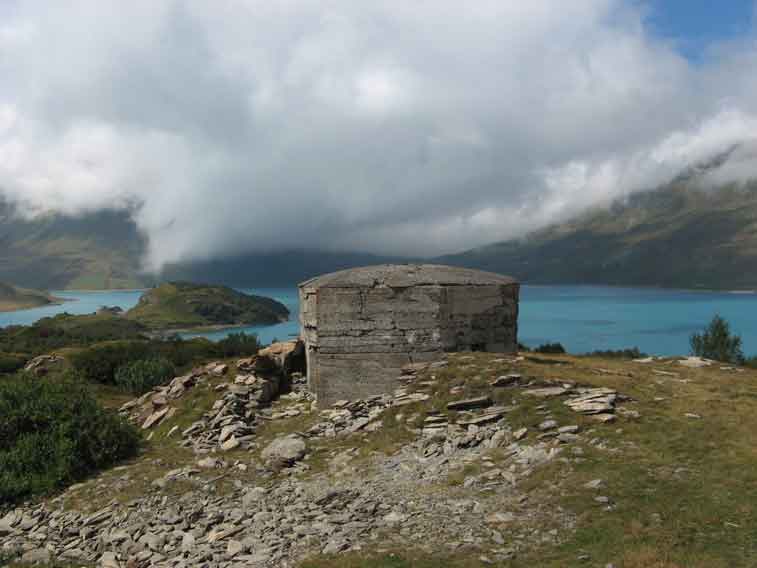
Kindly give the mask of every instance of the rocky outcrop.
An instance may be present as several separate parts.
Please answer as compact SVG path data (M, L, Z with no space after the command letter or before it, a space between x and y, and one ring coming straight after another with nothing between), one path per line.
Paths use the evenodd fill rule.
M227 382L215 383L212 388L218 393L218 398L211 409L199 419L178 433L178 426L168 432L167 436L181 436L181 446L192 448L196 453L202 454L215 451L229 451L239 449L249 449L255 446L254 436L260 410L269 405L279 394L284 383L292 379L283 373L284 365L290 365L295 346L275 344L256 356L239 360L236 364L237 374ZM208 377L225 377L230 367L225 363L215 362L194 369L186 375L174 378L168 385L158 387L138 398L123 405L119 411L133 422L140 424L142 429L149 431L174 415L176 411L175 403L190 390L196 388L209 388Z
M41 355L34 358L25 365L24 371L32 373L38 376L44 376L54 369L60 368L65 362L64 358L54 354L48 354L46 355Z

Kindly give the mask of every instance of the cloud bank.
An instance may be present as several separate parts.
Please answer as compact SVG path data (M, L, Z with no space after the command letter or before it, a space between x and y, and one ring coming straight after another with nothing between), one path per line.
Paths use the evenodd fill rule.
M291 0L202 2L74 0L67 2L9 0L0 7L0 193L31 215L52 211L75 215L106 208L133 207L136 224L150 238L146 266L156 269L167 262L249 252L308 247L429 256L517 236L598 203L672 179L683 167L757 135L757 36L714 48L701 62L690 63L667 42L650 34L637 4L618 0L533 0L526 2L433 0L367 2ZM718 181L751 178L757 174L756 152L743 151L721 170Z

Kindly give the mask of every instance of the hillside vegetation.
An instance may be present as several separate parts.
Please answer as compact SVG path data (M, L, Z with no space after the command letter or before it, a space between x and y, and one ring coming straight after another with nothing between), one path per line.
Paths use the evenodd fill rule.
M439 259L445 262L510 274L528 283L553 284L567 283L580 284L639 285L669 287L724 289L757 289L757 187L725 187L709 191L693 188L689 182L681 181L656 191L635 195L606 209L591 211L573 220L533 233L522 239L498 243Z
M288 309L278 301L266 297L246 294L227 287L195 284L184 282L171 282L147 291L136 306L127 312L126 317L131 320L139 322L153 329L173 329L209 326L229 326L243 324L255 325L272 324L287 320L289 313Z
M28 289L20 288L6 283L0 282L0 312L12 311L43 306L53 303L58 303L62 300L55 298L44 292Z

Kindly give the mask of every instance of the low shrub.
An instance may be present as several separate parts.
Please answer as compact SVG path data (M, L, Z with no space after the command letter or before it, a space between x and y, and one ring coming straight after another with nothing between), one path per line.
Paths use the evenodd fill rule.
M0 506L11 504L32 496L45 493L74 482L97 470L111 465L122 459L135 455L138 449L140 437L138 431L116 414L99 406L82 381L70 373L52 380L22 373L0 381L0 491Z
M86 380L104 384L116 384L116 374L119 369L140 361L159 359L169 362L176 370L213 358L223 358L255 355L259 351L260 345L256 334L232 333L226 338L218 342L213 342L205 338L196 338L185 340L177 336L164 339L140 340L124 340L99 343L80 349L69 356L73 368Z
M532 350L535 352L545 354L565 354L566 351L562 344L558 342L553 343L547 343L540 345Z
M73 367L84 379L104 384L114 384L116 370L130 363L151 357L151 347L148 341L113 341L104 343L96 344L72 354L69 358Z
M154 358L131 362L118 368L115 374L115 384L124 391L137 395L141 395L157 386L166 384L175 376L176 372L173 364L165 358Z
M0 374L12 374L22 369L28 361L28 357L20 355L4 353L0 353Z
M585 356L592 357L596 357L612 359L636 359L648 357L648 354L641 351L636 347L617 350L597 350L584 354Z
M215 343L220 357L235 357L256 355L260 347L257 334L247 334L243 332L229 334L226 338Z

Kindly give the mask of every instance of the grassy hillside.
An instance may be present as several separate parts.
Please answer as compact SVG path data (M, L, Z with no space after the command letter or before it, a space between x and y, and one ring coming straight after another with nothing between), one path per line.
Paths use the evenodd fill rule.
M552 226L521 239L494 244L440 259L445 262L511 274L528 283L579 283L725 289L757 289L757 187L738 188L728 187L707 191L694 190L684 181L655 191L633 196L626 202L618 202L608 209L591 211L569 222Z
M44 292L34 290L19 288L6 283L0 282L0 312L12 311L32 308L59 302L60 301Z
M164 284L145 293L136 306L127 312L126 317L155 329L198 327L206 326L248 324L272 324L285 320L289 315L288 309L282 304L270 298L245 294L224 286L201 285L183 282L172 282Z
M359 419L344 408L314 409L296 393L273 402L270 416L256 425L254 447L211 454L216 461L212 467L198 467L199 457L173 431L181 432L210 412L229 394L224 386L239 373L232 360L225 376L208 376L180 396L166 401L173 410L154 429L141 454L120 468L100 473L65 491L48 505L29 504L21 512L67 509L86 519L108 508L113 517L92 526L93 536L81 545L89 547L112 531L147 526L169 539L177 527L162 520L167 513L186 521L185 531L196 531L218 557L229 559L227 540L254 542L252 550L267 549L267 540L277 539L278 550L293 551L290 565L302 568L525 567L711 568L752 567L757 553L757 455L754 448L757 429L757 371L716 364L692 369L671 358L642 362L584 357L526 354L522 357L462 353L450 355L448 366L424 371L403 390L430 395L412 404L392 405L373 419L380 428L343 430L332 436L310 434L303 467L266 469L261 452L270 442L286 434L316 432L327 414L352 423ZM468 435L420 434L428 419L455 422L470 417L447 407L449 401L487 395L504 415L500 424L481 426ZM608 388L623 395L609 424L566 407L567 389ZM276 515L296 516L298 525L314 532L325 526L348 540L348 550L324 552L329 536L301 535ZM492 426L505 433L501 444L464 445ZM60 534L61 519L47 517L43 525L50 536ZM492 378L514 374L520 378L508 386L492 386ZM19 530L19 539L31 542L40 533ZM381 520L404 510L397 523ZM180 558L181 548L168 549L165 554ZM557 427L567 428L573 434L558 434ZM540 426L549 419L556 423L548 428ZM535 394L546 387L558 392Z

